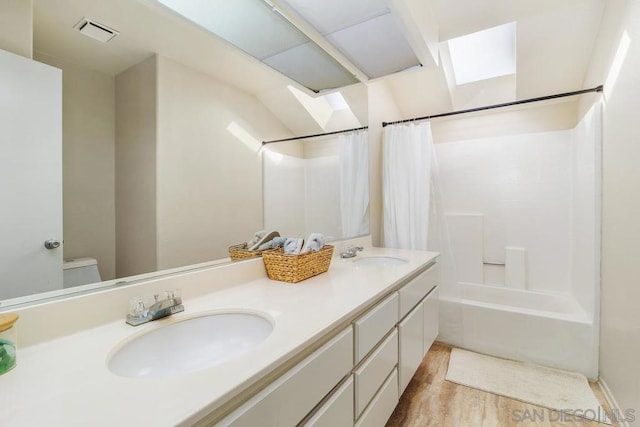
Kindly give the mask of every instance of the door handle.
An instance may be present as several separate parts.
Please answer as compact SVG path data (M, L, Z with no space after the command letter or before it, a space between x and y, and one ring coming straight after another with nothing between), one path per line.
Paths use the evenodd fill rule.
M50 240L45 241L44 245L46 249L47 249L51 250L60 247L61 243L57 240L53 239L48 239Z

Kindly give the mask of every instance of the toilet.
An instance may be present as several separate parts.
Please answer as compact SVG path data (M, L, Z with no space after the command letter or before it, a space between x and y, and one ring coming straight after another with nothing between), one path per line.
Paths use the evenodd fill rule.
M63 265L63 287L67 288L87 284L100 282L102 281L99 272L96 259L87 257L64 260Z

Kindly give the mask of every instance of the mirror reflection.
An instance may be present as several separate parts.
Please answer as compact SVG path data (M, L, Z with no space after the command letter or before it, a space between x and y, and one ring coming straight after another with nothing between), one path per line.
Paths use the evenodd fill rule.
M96 281L108 285L128 277L190 265L228 260L228 246L249 240L255 231L266 228L266 214L279 184L269 185L269 196L264 192L261 141L367 125L366 87L359 83L336 91L350 108L343 114L317 115L318 105L328 102L305 88L215 36L149 0L77 1L34 0L32 13L33 39L30 55L37 62L62 70L60 83L53 74L50 87L39 87L28 96L2 99L17 114L22 114L22 122L7 118L2 127L13 125L14 138L0 167L12 176L1 181L3 197L10 209L3 212L3 223L11 224L0 264L0 301L3 306L22 297L77 291ZM41 79L12 69L16 55L2 55L5 82L12 87L34 88L34 81L47 82L47 66ZM115 36L105 43L80 32L77 26L83 18L114 31ZM42 131L41 146L24 146L24 141L34 130ZM329 231L314 229L327 235L345 236L343 223ZM57 95L61 98L61 111L50 108ZM44 248L47 241L59 242L59 247ZM311 201L306 208L318 210Z
M263 158L264 188L264 224L267 229L278 230L282 235L304 237L316 232L322 232L328 241L369 234L368 130L360 130L341 134L298 141L279 151L265 150Z

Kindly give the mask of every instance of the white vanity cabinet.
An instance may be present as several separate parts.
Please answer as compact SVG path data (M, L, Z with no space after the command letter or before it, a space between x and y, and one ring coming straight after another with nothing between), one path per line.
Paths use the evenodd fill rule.
M397 367L392 372L386 380L364 413L356 423L354 427L384 427L387 421L392 414L399 400Z
M355 358L354 363L356 364L362 360L398 322L398 294L394 292L354 322L355 346Z
M356 418L360 416L366 407L372 399L385 380L397 365L398 361L398 336L397 329L394 327L392 332L368 359L356 369L354 373L355 383L355 410Z
M437 284L439 269L438 264L434 264L426 270L421 273L399 289L400 311L400 319L404 318L414 307L418 305L421 301Z
M331 340L264 389L217 424L219 426L247 427L264 426L295 426L346 376L351 372L353 365L353 333L352 328L348 327Z
M439 291L437 287L433 289L422 302L423 308L423 346L424 344L423 353L426 354L436 339L439 331L439 311L438 309Z
M399 364L399 390L401 395L419 366L424 356L423 335L423 327L424 323L423 314L423 308L422 304L418 304L398 325L399 335L399 348L398 352Z
M309 427L352 427L354 418L354 407L353 403L354 389L354 382L352 377L349 377L347 381L335 392L331 396L315 413L310 419L302 424L302 426Z
M399 297L397 292L394 292L354 321L355 354L354 387L354 401L356 425L383 425L392 413L397 401L397 385L395 389L395 401L391 406L389 402L393 393L392 389L385 390L385 384L392 372L397 371L398 355L398 336L396 327L399 313ZM378 424L373 423L374 418Z
M438 333L437 264L430 267L387 295L352 321L350 325L320 348L219 422L217 426L258 426L273 427L277 426L334 427L383 427L393 412L400 397Z
M398 291L400 299L400 315L401 319L398 325L399 347L398 351L399 375L399 394L403 393L438 334L438 294L437 289L438 265L436 263L410 281Z

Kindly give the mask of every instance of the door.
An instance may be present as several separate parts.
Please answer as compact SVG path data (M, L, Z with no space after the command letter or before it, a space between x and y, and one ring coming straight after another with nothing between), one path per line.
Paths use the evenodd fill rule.
M44 242L50 239L62 241L62 74L60 70L8 52L0 50L0 221L3 233L0 245L0 300L38 293L62 288L62 247L47 249Z

